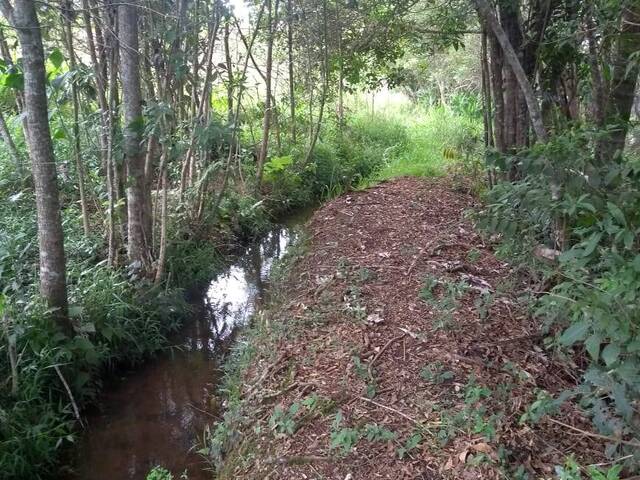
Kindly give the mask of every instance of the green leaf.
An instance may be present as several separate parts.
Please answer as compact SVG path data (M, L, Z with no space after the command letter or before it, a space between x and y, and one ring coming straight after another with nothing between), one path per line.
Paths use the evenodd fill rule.
M564 331L559 340L562 345L566 346L570 346L579 341L584 339L588 330L590 326L590 322L583 320L571 325L569 328Z
M22 73L17 71L15 71L6 75L4 79L4 86L18 90L24 90L24 77Z
M635 236L633 232L629 230L625 230L623 236L623 240L625 248L630 250L633 246L635 240Z
M633 415L633 409L629 401L626 390L624 384L617 383L613 385L612 394L615 404L617 410L627 421L630 420Z
M585 257L590 256L598 245L602 237L602 232L597 232L592 234L590 238L586 241L586 244L582 256Z
M616 343L611 343L604 348L602 352L602 357L606 365L609 366L617 361L620 354L620 348Z
M49 60L56 69L59 69L64 61L64 56L61 51L57 48L50 53L48 58Z
M599 333L595 333L589 336L585 342L585 347L590 356L594 360L592 361L597 361L599 357L600 350L600 346L602 342L602 337Z
M128 124L127 128L131 131L136 132L134 133L143 134L144 132L144 119L142 116L138 117Z
M610 202L607 202L607 207L610 213L615 219L618 223L625 225L626 225L626 220L624 214L620 208L616 205Z
M66 134L65 130L61 129L57 129L54 133L53 135L53 139L56 140L62 140L67 138L67 134Z

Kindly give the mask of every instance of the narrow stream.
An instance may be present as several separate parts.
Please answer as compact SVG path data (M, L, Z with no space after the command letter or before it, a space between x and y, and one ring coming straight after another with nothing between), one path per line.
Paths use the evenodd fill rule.
M215 393L220 376L220 353L233 339L234 332L247 323L260 304L271 267L276 260L281 258L299 235L301 223L309 216L304 213L273 229L259 241L248 245L227 268L219 273L202 293L191 300L195 308L194 315L172 341L177 347L132 371L122 373L119 378L105 385L99 408L87 415L88 426L77 448L74 480L134 480L143 479L151 468L161 465L171 471L177 480L185 470L190 480L212 479L212 475L202 457L196 453L194 447L202 436L205 426L214 422L216 411Z

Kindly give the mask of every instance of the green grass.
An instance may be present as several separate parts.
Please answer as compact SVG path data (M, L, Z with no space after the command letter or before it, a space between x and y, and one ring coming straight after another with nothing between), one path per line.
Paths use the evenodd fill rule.
M469 115L457 113L448 108L437 107L426 110L418 106L412 108L409 113L395 109L391 109L375 114L375 121L369 113L370 118L378 124L383 120L387 123L402 126L407 140L386 150L381 162L381 166L370 176L366 178L358 186L364 188L382 181L404 176L426 177L444 174L448 165L458 161L468 154L474 155L482 129L481 121Z

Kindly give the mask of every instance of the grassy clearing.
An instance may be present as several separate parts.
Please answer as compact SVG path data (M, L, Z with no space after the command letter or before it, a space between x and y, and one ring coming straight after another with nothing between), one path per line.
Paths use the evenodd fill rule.
M365 123L370 122L372 127L390 124L402 127L405 136L404 141L396 143L385 151L378 168L372 175L364 179L359 186L365 188L385 180L403 176L425 177L442 175L450 165L456 161L476 155L483 126L475 114L462 112L446 107L436 107L428 109L418 106L410 107L410 114L398 108L389 108L368 119L359 118L358 121Z

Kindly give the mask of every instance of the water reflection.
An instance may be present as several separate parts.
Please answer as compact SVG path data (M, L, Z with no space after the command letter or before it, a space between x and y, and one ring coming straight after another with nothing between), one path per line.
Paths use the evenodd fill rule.
M296 232L288 228L280 228L271 232L259 243L249 246L233 265L229 269L212 281L208 288L206 297L209 309L213 312L215 337L222 340L226 339L237 327L245 325L255 310L264 290L264 283L270 272L274 262L282 257L291 243L295 240Z
M105 387L100 410L89 414L87 419L89 426L77 451L76 472L71 478L86 480L119 479L144 479L147 472L156 465L163 465L177 477L187 470L190 480L211 479L211 473L204 470L207 466L192 447L215 415L211 398L215 391L217 368L216 354L220 347L230 340L237 328L246 325L258 306L263 295L266 280L275 261L283 256L297 236L295 226L280 227L271 231L260 241L248 246L237 256L235 261L209 284L203 295L198 295L194 304L196 313L174 340L178 348L147 363Z

